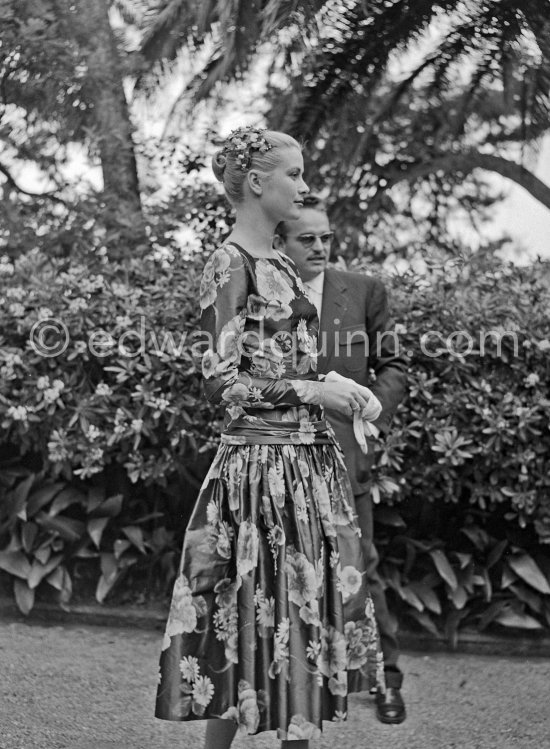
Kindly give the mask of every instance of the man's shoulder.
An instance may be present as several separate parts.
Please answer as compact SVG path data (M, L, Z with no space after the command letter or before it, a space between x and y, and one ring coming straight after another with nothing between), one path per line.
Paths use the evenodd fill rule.
M385 288L382 280L374 276L355 271L346 271L334 268L327 268L325 271L325 277L327 281L336 280L344 284L349 288L359 288L367 290L371 290L377 288Z

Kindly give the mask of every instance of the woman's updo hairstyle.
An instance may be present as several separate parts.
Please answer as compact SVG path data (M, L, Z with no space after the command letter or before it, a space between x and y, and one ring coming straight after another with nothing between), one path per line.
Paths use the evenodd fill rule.
M299 144L293 137L281 132L248 127L237 129L231 133L225 141L223 147L216 152L212 159L212 169L217 180L223 184L226 195L231 204L236 205L244 199L243 187L247 174L252 168L268 173L277 167L280 156L277 150L292 147L302 150Z

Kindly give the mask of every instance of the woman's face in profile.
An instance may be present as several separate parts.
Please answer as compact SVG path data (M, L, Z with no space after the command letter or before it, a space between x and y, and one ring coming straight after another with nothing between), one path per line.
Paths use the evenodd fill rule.
M303 178L304 167L302 154L299 148L290 147L280 150L280 158L276 167L271 172L262 175L262 193L261 198L264 208L277 222L281 220L297 220L300 216L303 204L303 198L309 189Z

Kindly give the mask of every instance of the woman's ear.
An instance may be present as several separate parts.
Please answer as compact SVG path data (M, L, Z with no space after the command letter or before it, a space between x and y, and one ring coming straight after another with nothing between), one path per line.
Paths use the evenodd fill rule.
M261 196L263 191L263 174L256 170L252 170L247 173L247 181L250 189L254 195Z

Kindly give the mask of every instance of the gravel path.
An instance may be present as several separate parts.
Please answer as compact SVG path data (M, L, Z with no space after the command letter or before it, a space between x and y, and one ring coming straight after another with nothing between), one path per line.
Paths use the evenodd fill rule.
M202 723L181 724L156 721L152 715L161 639L160 632L96 627L65 627L18 623L0 623L0 749L201 749ZM504 658L492 656L407 654L401 658L406 677L404 691L410 717L400 726L384 726L376 720L371 696L364 694L351 696L349 722L337 725L327 724L321 740L310 749L435 749L540 749L550 745L550 661L543 659ZM254 737L236 737L232 749L275 749L279 746L273 732Z

